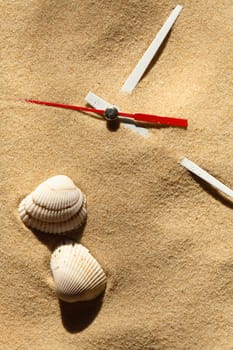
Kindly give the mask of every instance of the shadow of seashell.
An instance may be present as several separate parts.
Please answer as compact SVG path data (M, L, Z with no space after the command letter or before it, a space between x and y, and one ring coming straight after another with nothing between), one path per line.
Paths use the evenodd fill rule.
M84 232L85 231L86 221L85 221L82 226L77 229L70 231L66 232L64 235L60 234L58 235L52 234L48 234L44 232L37 229L29 228L31 231L42 244L46 245L50 252L52 252L56 249L58 245L63 244L67 241L72 241L76 243L80 242Z
M59 299L59 303L62 323L64 327L68 332L72 333L76 333L80 332L89 326L94 320L97 316L102 306L103 300L104 292L95 299L90 301L70 303Z

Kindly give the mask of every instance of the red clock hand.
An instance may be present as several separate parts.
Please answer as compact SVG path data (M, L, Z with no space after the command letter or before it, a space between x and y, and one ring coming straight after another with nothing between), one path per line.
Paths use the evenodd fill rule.
M138 121L155 123L157 124L174 126L179 127L187 128L188 124L188 123L187 119L181 119L170 117L153 115L140 113L130 114L130 113L118 112L118 115L132 118Z
M185 119L181 119L168 117L165 117L154 115L139 113L131 114L133 113L118 112L118 116L121 116L131 118L137 121L154 123L163 125L167 125L181 127L186 128L189 122ZM87 107L77 106L72 105L50 102L35 100L27 99L24 101L31 103L61 108L71 109L72 110L88 112L95 113L103 115L105 115L105 110L101 110Z
M92 108L79 106L64 104L57 103L51 102L41 101L39 100L25 99L25 102L37 104L49 106L54 107L69 109L79 111L90 112L99 114L104 115L105 111L106 110L100 110Z

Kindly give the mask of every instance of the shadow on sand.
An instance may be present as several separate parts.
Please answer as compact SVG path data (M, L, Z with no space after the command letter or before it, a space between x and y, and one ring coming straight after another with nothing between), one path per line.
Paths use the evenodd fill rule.
M64 327L68 332L72 333L76 333L80 332L89 326L93 321L95 319L101 308L104 293L103 293L94 300L90 301L70 303L59 300L62 323Z

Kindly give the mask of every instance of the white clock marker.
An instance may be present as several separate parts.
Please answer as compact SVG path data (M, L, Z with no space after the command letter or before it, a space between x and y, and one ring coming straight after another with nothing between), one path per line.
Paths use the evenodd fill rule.
M121 89L122 93L123 92L131 93L139 81L146 70L152 59L155 55L171 28L175 22L182 9L182 5L177 5L165 22L164 24L142 57L137 64L134 69L125 82Z
M198 165L186 158L183 158L180 164L190 171L214 187L218 190L222 191L225 194L233 198L233 191L218 180L212 176L207 172L198 166Z
M90 92L86 95L85 100L86 102L94 108L99 109L105 109L113 106L112 104L109 103L104 100L98 96L91 92ZM131 124L124 124L125 127L129 128L134 131L144 136L147 136L148 134L148 130L144 128L140 127L135 126L137 125ZM123 121L127 121L127 123L132 123L132 121L131 120L122 118ZM116 106L115 105L114 107L115 107L119 110L120 109Z

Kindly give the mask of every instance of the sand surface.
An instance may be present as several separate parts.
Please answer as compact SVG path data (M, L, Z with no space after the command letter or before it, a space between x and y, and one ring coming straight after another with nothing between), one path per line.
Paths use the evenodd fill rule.
M146 74L131 95L120 94L120 88L151 41L177 3L173 1L132 0L128 1L7 0L1 2L0 62L1 116L1 178L0 291L0 350L7 350L174 350L226 350L233 349L233 202L194 177L178 163L185 156L194 161L233 189L233 131L232 110L233 0L216 1L183 1L184 8L162 49ZM83 231L76 239L88 247L101 264L109 279L104 299L85 304L67 304L59 302L55 294L49 266L51 252L60 239L44 234L35 234L22 223L17 214L18 203L41 182L57 173L70 176L86 195L88 203L88 219ZM149 136L145 138L121 126L117 132L110 132L103 121L78 112L26 104L18 99L30 98L83 105L88 90L129 112L141 112L188 118L189 126L187 130L175 128L149 128Z

